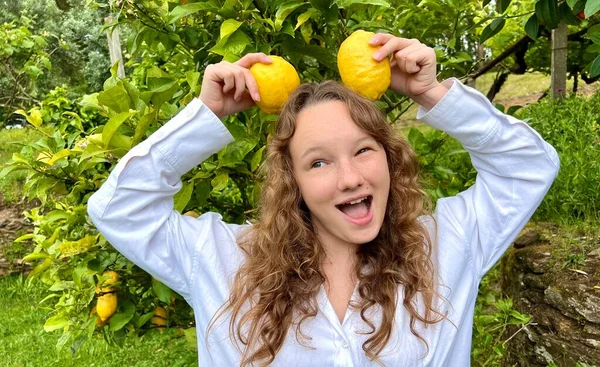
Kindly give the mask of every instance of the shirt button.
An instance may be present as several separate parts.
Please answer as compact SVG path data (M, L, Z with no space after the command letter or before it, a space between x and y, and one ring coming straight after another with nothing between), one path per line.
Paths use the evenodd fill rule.
M342 348L347 349L348 347L348 343L345 341L343 341L342 344Z

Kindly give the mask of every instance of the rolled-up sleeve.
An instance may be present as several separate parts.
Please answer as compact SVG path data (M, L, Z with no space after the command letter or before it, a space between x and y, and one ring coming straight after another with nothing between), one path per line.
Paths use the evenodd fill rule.
M129 151L118 163L100 189L88 199L88 213L95 226L116 249L133 262L190 301L190 279L192 275L193 261L199 234L209 231L205 226L214 225L214 221L183 216L174 210L173 196L182 188L181 176L234 139L218 119L199 99L195 99L179 113L179 114L144 141Z
M417 117L431 126L444 131L458 140L469 153L473 164L477 171L476 183L467 190L454 197L439 199L435 214L439 223L452 229L467 247L459 250L471 257L476 271L481 278L502 255L530 218L549 189L558 172L559 160L555 149L544 141L537 132L524 122L500 112L480 93L454 79L444 82L451 88L440 102L429 111L421 109Z

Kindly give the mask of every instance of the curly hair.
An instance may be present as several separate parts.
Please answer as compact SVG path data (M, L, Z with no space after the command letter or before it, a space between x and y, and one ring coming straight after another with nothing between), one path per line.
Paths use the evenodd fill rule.
M360 310L361 317L371 330L362 347L367 356L375 361L391 337L399 291L403 293L403 305L410 315L410 328L412 333L426 344L424 339L417 333L416 323L433 324L444 318L434 307L436 296L433 265L431 259L432 243L427 230L418 218L426 212L427 197L419 183L418 160L412 148L387 122L385 115L371 102L336 82L329 81L319 84L303 84L292 94L280 114L276 132L268 147L268 154L263 168L264 180L258 207L258 219L252 227L238 238L238 244L247 256L235 276L230 297L212 321L227 312L231 313L229 328L230 336L242 354L241 366L272 363L282 346L289 328L295 325L296 339L307 338L299 328L306 319L316 316L318 311L316 297L326 278L321 268L325 258L325 251L310 220L310 214L301 197L299 188L294 178L289 147L298 114L306 107L326 101L342 101L346 106L354 122L383 146L386 152L390 174L390 191L383 225L375 239L358 247L356 254L358 261L355 268L360 299L353 307ZM367 311L376 306L381 309L381 324L376 326L367 316ZM419 311L417 297L420 293L424 309Z

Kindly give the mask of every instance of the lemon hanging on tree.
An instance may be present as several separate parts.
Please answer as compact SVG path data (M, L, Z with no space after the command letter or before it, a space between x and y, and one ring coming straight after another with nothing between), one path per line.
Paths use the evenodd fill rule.
M277 56L269 56L273 62L269 64L256 63L249 69L256 81L258 86L260 97L260 101L256 102L260 109L269 114L275 114L279 113L289 96L300 84L300 80L297 71L291 64L281 57Z
M374 33L358 30L344 40L339 49L337 59L338 67L343 84L358 93L372 100L377 100L389 88L391 81L391 72L389 59L385 58L379 62L373 59L373 54L382 46L373 46L369 44L369 40L374 36Z

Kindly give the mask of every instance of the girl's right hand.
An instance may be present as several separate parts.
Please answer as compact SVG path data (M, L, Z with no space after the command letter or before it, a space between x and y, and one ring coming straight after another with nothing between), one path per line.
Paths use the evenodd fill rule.
M263 53L252 53L246 55L233 64L225 61L215 64L210 65L206 68L202 85L201 92L199 97L208 108L220 118L243 111L255 105L255 101L260 100L260 97L257 84L249 69L254 63L260 62L269 65L272 61L268 56Z

